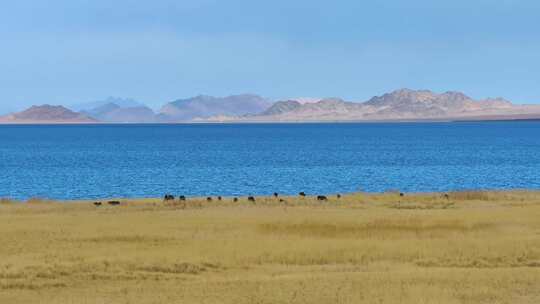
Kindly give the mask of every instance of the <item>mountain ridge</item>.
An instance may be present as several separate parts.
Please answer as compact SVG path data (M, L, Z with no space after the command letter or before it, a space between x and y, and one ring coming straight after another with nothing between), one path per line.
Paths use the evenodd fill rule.
M282 108L279 113L264 112L253 117L245 118L238 118L238 120L271 121L383 121L406 120L441 120L488 116L512 115L537 114L540 118L540 106L525 106L515 105L502 98L490 98L479 100L475 100L461 92L449 91L440 94L427 90L400 89L380 96L375 96L364 102L351 102L336 98L325 98L317 102L298 105L286 111ZM282 101L275 104L283 104Z
M540 118L540 105L518 105L500 97L476 100L461 92L455 91L436 93L429 90L415 90L404 88L373 97L364 102L350 102L337 97L329 98L309 98L287 99L274 102L255 94L242 94L219 97L200 95L167 103L157 112L130 99L122 106L113 102L105 103L101 102L98 107L76 112L61 106L34 106L24 111L0 117L0 123L41 122L61 123L65 122L78 123L177 123L196 122L200 123L225 122L287 122L340 121L385 121L462 120L487 120L499 118L510 119L525 119Z

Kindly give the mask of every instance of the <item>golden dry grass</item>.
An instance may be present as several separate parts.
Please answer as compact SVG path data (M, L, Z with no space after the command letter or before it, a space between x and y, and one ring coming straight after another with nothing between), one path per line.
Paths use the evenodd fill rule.
M327 203L311 198L285 197L282 202L273 198L257 198L254 204L243 198L237 203L226 197L223 201L206 202L202 199L189 199L185 202L164 203L157 199L125 201L119 206L95 206L90 202L51 202L35 199L28 203L0 200L0 303L362 303L540 303L540 192L517 191L513 192L464 192L443 194L407 194L402 197L398 193L345 195L340 199L330 195Z

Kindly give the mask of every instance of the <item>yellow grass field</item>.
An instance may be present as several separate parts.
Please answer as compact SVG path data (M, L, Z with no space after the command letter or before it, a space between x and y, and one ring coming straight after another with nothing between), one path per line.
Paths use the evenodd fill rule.
M338 199L331 195L328 202L318 202L315 197L257 198L255 204L242 197L238 203L226 198L210 202L200 199L190 199L186 202L163 203L160 199L123 200L120 206L95 206L90 202L50 202L35 200L25 203L0 200L0 303L86 303L91 304L126 303L329 303L540 303L540 192L517 191L513 192L474 192L450 193L448 198L441 194L350 194Z

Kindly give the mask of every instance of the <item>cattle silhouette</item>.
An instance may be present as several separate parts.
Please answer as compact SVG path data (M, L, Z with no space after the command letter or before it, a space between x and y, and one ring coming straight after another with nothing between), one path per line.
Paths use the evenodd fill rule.
M317 196L317 200L322 201L326 201L328 200L326 196L322 195L318 195L320 196Z
M93 204L96 206L101 206L102 204L102 202L94 202Z
M301 192L300 191L299 196L305 197L306 196L305 192Z
M185 201L186 199L187 198L183 195L179 196L179 198L180 201Z
M174 195L166 194L164 197L164 201L170 201L175 199Z
M108 204L112 206L115 206L120 205L120 202L118 201L108 201Z
M248 199L248 201L253 202L255 202L255 198L253 196L249 196Z

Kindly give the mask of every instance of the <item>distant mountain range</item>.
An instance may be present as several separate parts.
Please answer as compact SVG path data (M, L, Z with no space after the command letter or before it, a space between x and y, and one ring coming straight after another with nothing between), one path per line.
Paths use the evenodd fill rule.
M252 117L244 117L239 120L270 121L376 121L399 120L435 120L458 119L504 115L540 114L540 106L526 106L514 105L510 102L501 98L476 101L460 92L448 92L440 94L425 90L418 91L406 89L402 89L380 96L376 96L363 103L348 102L338 98L328 98L315 102L301 103L296 100L280 101L265 111Z
M60 106L34 106L24 111L0 117L0 123L171 123L194 122L295 122L338 121L378 121L467 120L520 119L540 119L540 105L517 105L501 98L490 98L482 100L475 100L460 92L447 92L440 94L425 90L400 89L380 96L376 96L365 102L355 102L345 101L339 98L299 98L274 102L257 95L248 94L217 97L202 95L186 99L181 99L165 104L157 113L148 107L131 99L108 98L106 100L74 106L70 109Z

